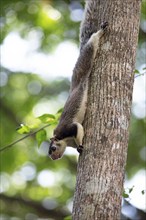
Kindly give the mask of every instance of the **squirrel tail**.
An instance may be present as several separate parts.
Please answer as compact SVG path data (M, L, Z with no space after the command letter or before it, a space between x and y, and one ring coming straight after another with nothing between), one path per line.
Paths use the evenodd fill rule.
M82 49L89 39L93 33L97 32L101 24L104 21L105 9L103 14L100 13L100 7L104 7L102 6L105 5L106 0L101 0L103 1L97 0L86 0L85 10L84 15L84 17L81 24L80 31L80 50L82 50ZM99 13L99 17L98 15Z

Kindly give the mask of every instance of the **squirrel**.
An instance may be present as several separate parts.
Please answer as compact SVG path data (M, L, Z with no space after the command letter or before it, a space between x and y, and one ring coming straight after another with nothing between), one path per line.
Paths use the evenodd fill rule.
M103 36L108 25L108 22L103 22L101 25L101 29L98 31L90 34L89 40L86 40L85 36L81 36L81 45L80 54L74 68L70 87L69 96L65 104L63 112L62 112L58 126L54 129L54 136L49 140L51 140L48 153L51 159L55 160L61 158L67 146L77 148L78 153L82 153L83 148L83 144L84 130L82 125L84 118L86 110L88 90L88 83L90 74L95 56L98 49L101 41L101 37Z

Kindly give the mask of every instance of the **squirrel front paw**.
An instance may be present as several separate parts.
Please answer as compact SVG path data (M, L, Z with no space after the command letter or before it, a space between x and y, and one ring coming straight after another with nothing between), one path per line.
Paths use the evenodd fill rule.
M83 146L81 145L80 144L77 148L77 150L79 153L80 154L81 154L83 150Z
M101 25L101 29L105 30L107 28L108 24L107 20L105 23L104 21Z

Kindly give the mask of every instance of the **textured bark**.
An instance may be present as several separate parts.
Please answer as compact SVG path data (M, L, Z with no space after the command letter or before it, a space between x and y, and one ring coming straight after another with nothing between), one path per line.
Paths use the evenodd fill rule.
M94 6L92 16L94 17L93 12L97 17L97 22L92 18L92 28L99 29L101 21L109 21L109 29L108 33L103 40L100 51L98 51L90 77L87 112L84 125L85 131L84 146L84 150L79 159L76 189L74 198L73 213L73 220L115 220L120 219L121 205L125 167L127 154L128 136L132 99L135 59L139 26L140 0L101 0L88 0L90 2L94 2ZM86 12L82 30L84 32L84 26L86 26L87 12Z

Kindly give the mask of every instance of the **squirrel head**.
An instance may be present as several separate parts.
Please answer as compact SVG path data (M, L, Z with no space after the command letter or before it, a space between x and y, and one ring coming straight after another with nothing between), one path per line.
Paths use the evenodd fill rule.
M50 139L51 140L49 148L49 152L48 153L50 158L54 160L60 159L63 155L64 152L67 145L65 141L63 140L58 140L55 136Z

